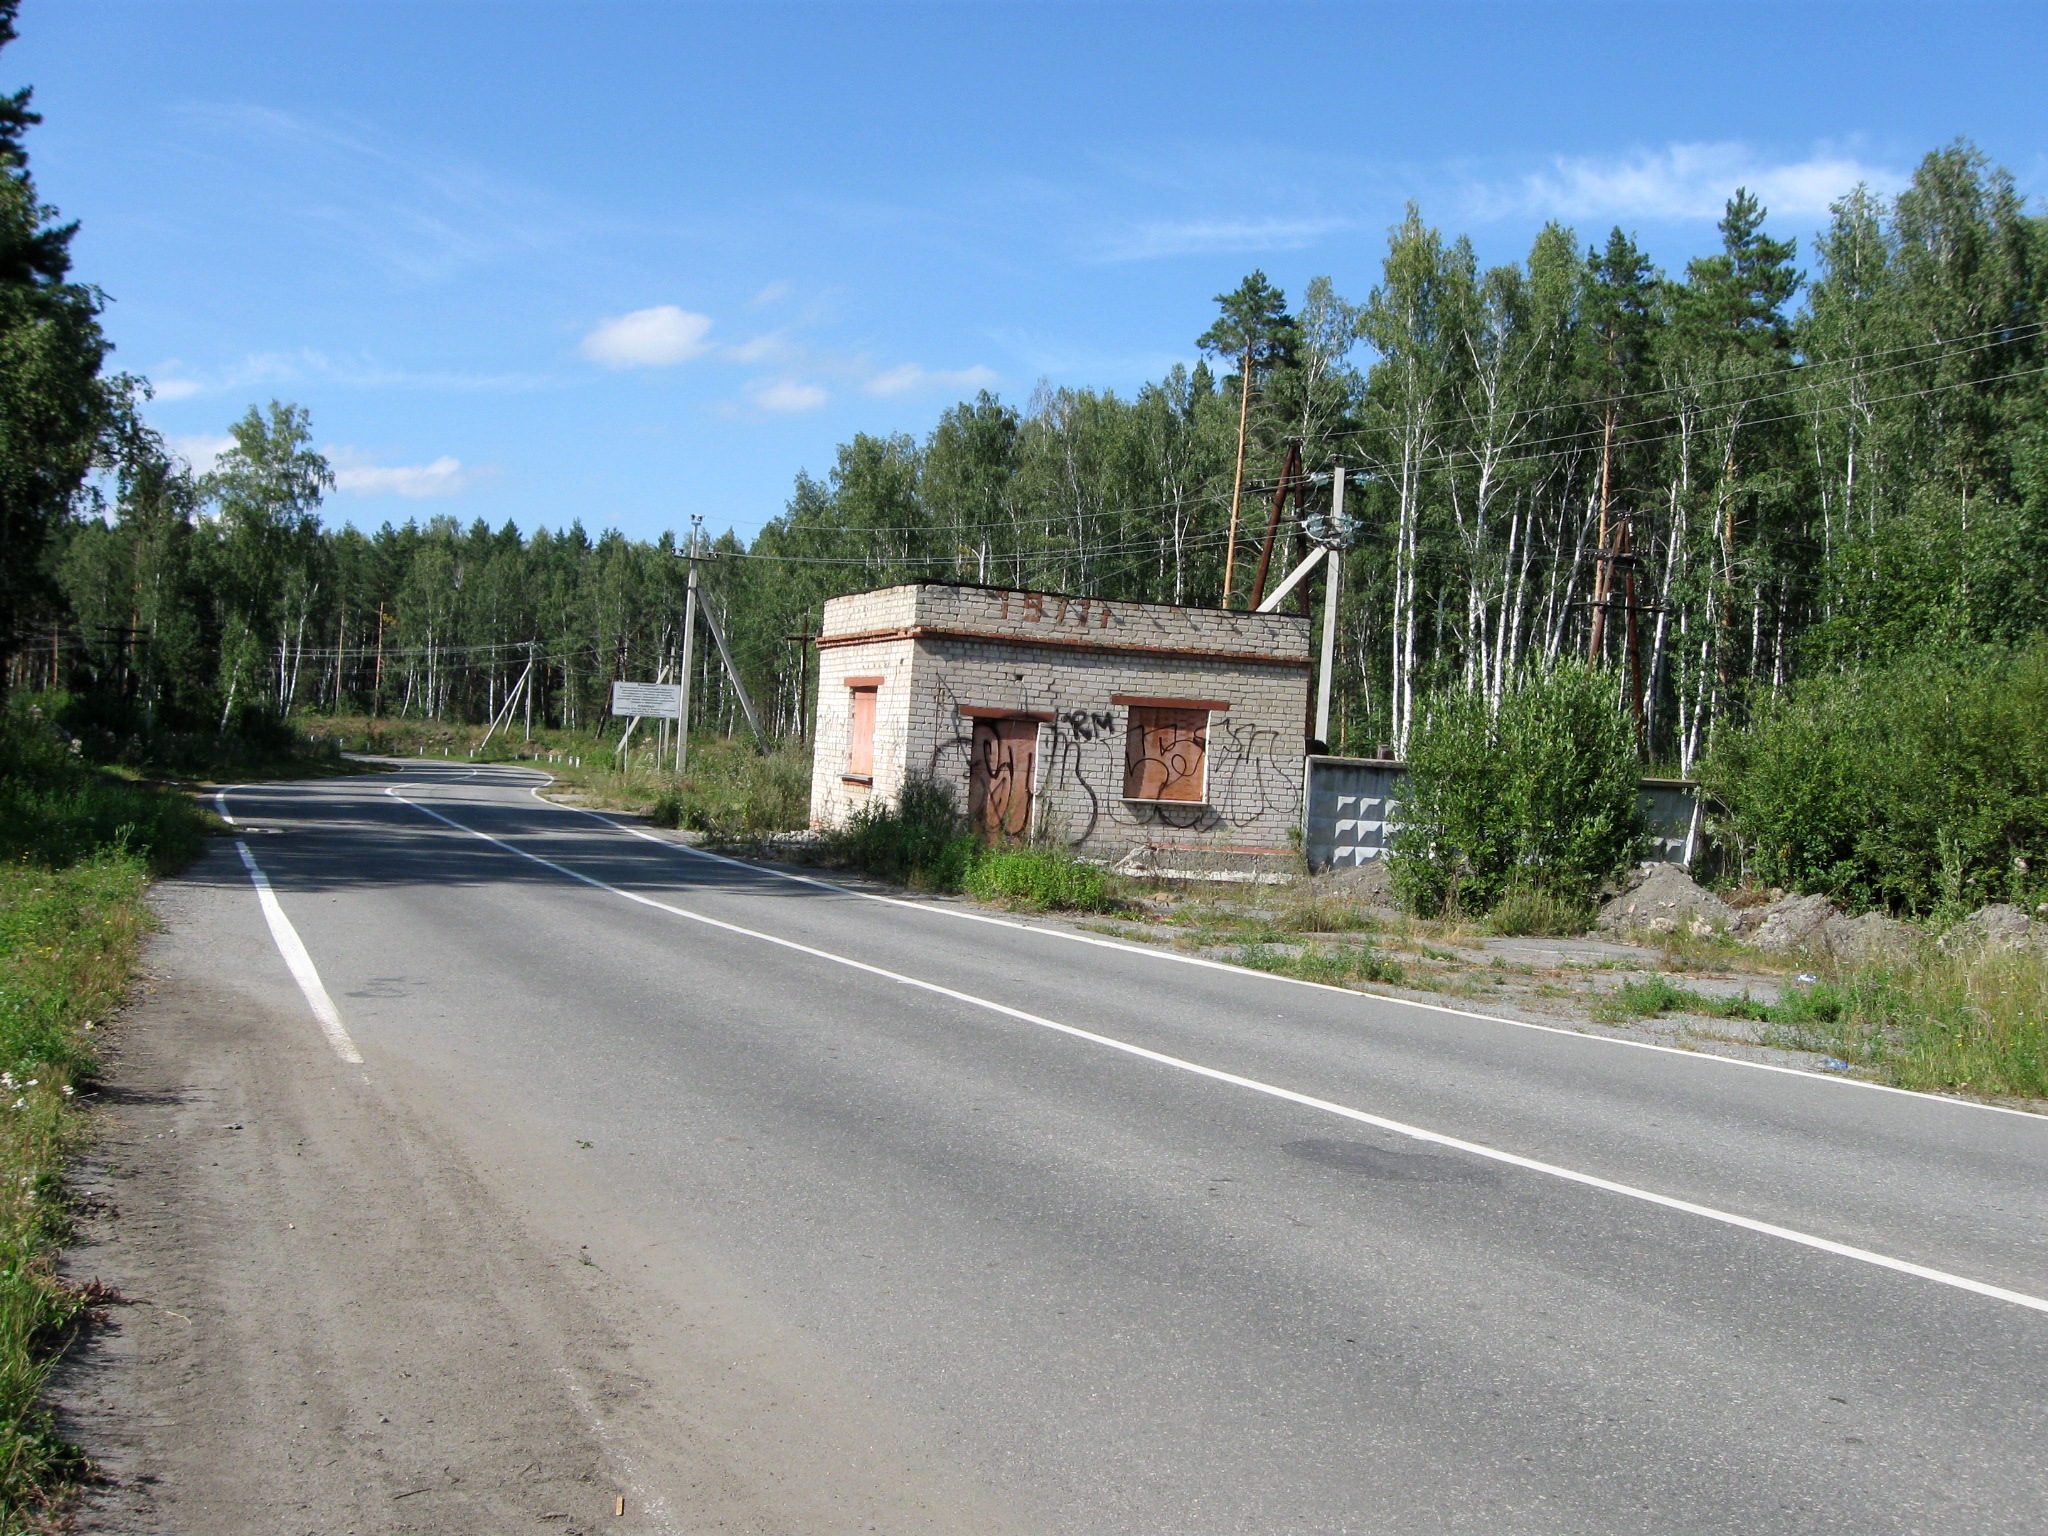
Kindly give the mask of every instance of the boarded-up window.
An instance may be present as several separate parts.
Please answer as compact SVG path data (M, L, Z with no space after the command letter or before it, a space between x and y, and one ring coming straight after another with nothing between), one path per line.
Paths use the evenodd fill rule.
M869 779L873 776L873 748L878 688L872 685L855 685L850 690L850 721L848 762L846 772L849 777Z
M1131 800L1203 802L1205 794L1205 769L1208 710L1196 708L1131 705L1129 711L1123 796Z

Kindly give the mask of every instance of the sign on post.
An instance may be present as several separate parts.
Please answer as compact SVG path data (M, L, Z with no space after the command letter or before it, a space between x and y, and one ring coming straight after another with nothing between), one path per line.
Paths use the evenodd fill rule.
M679 684L616 682L612 684L610 713L614 716L625 716L680 720L682 711L681 706L682 690Z

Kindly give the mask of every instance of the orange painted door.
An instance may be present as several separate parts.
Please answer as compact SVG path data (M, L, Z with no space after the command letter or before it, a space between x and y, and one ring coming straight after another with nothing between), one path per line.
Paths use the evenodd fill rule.
M1038 723L1032 719L976 719L973 730L968 815L975 832L989 841L1021 840L1031 829L1032 790Z

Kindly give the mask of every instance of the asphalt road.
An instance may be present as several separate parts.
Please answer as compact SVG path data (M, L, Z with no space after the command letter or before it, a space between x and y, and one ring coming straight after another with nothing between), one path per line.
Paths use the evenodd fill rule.
M959 904L896 902L715 859L534 797L535 775L420 764L389 777L236 789L226 803L336 1011L328 1033L295 988L241 859L222 846L187 880L220 893L209 911L271 992L304 1067L337 1095L394 1095L506 1213L507 1230L607 1277L599 1305L650 1398L682 1402L757 1474L802 1484L824 1515L760 1515L760 1528L890 1528L890 1516L831 1502L835 1483L910 1490L901 1526L1072 1532L2041 1532L2048 1511L2048 1119L1324 989L1111 944L1051 923L973 920ZM683 1449L670 1456L643 1423L636 1498L668 1530L705 1529ZM748 1391L712 1390L692 1350L735 1353Z

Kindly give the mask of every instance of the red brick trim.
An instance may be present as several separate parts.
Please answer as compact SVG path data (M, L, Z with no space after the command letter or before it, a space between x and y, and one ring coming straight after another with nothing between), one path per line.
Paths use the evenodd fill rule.
M1215 713L1228 711L1230 707L1228 701L1157 697L1120 694L1112 694L1110 701L1113 706L1132 706L1162 708L1197 709Z
M820 637L816 643L820 651L841 646L912 639L957 639L991 644L1185 659L1199 661L1230 661L1288 669L1310 670L1312 664L1309 658L1276 657L1270 654L1163 646L1126 645L1094 639L1086 640L1031 636L932 626L911 627Z
M1053 712L1003 707L986 707L962 705L956 710L960 716L975 719L1023 719L1050 724L1058 718Z
M872 688L878 689L883 685L885 678L878 676L858 676L842 679L844 686L850 689Z

